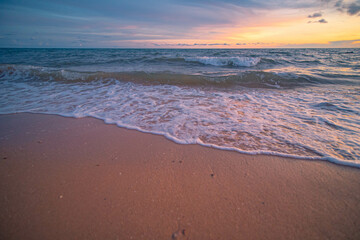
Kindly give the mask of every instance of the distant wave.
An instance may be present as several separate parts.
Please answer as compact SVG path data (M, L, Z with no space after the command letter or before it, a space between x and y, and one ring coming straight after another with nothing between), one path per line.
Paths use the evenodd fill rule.
M121 64L130 62L135 63L145 62L146 63L164 63L168 62L177 63L191 63L207 65L223 67L225 66L232 67L252 67L257 65L263 59L259 57L184 57L171 55L169 56L155 56L157 57L149 56L144 56L139 58L125 59L119 59L107 61L106 63L117 63Z
M206 65L221 66L225 66L246 67L250 67L255 66L260 62L261 58L257 57L193 57L189 58L185 58L185 61L192 62L198 62Z

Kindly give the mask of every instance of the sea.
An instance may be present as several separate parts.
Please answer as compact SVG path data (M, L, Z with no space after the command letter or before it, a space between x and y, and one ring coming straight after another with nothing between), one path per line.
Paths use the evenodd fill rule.
M102 120L106 123L150 133L162 135L178 144L199 144L204 146L250 154L261 154L283 156L310 160L322 160L360 168L360 49L0 49L0 114L25 113L54 114L73 118L92 117Z

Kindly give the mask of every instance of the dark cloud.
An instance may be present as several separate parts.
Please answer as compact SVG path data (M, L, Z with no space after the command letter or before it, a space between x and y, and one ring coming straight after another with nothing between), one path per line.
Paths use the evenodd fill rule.
M189 46L193 46L193 44L189 44L179 43L175 45L183 47Z
M344 3L344 1L342 0L340 0L335 3L334 7L336 7L338 11L342 12L346 12L349 15L353 16L358 14L359 12L360 14L360 0L357 0L353 2L349 3Z
M334 6L337 8L341 8L343 4L343 0L340 0L336 2Z
M350 15L355 15L360 12L360 3L359 5L355 3L353 3L349 5L347 9L347 13Z
M317 18L322 16L322 13L320 12L318 12L311 15L308 15L308 18Z
M317 21L310 21L306 22L309 24L310 23L328 23L325 19L321 19Z
M212 43L207 45L211 46L227 46L230 44L226 43Z
M356 39L352 40L348 40L336 41L330 41L331 44L339 45L346 44L350 44L348 43L352 44L356 42L359 42L360 40L360 39Z

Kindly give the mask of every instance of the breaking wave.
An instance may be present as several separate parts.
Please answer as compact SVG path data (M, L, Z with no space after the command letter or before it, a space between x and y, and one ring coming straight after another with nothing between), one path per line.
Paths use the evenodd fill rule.
M206 65L221 66L225 66L246 67L250 67L255 66L260 62L261 58L257 57L194 57L190 58L185 58L185 61L192 62L198 62Z
M32 66L0 65L0 80L7 79L13 81L22 81L41 82L52 81L66 83L82 83L99 81L109 83L113 81L126 82L130 82L145 85L166 85L187 86L196 87L207 86L227 88L236 86L254 88L289 88L300 87L317 84L330 84L335 82L322 78L316 78L312 76L290 73L280 73L261 71L246 71L231 75L213 76L194 74L185 74L166 72L145 72L141 71L131 72L83 72L60 69L62 70L40 67Z
M270 154L311 159L320 159L351 166L360 167L360 103L360 77L358 72L360 51L356 49L334 49L252 49L248 50L220 49L73 49L0 49L0 114L23 112L55 114L72 117L95 117L119 126L162 135L176 142L186 144L196 144L254 154Z

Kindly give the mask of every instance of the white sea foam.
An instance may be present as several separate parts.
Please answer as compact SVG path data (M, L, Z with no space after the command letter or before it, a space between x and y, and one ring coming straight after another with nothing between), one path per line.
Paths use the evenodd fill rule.
M281 91L275 90L247 89L223 92L204 89L166 85L153 85L147 86L131 83L117 82L107 85L95 81L86 84L53 82L45 82L40 85L32 82L23 82L1 81L0 86L0 113L26 112L56 114L65 116L80 117L90 116L101 119L108 123L114 123L119 126L162 135L176 142L184 144L199 144L216 148L254 154L270 154L303 158L328 160L337 163L360 167L359 154L352 146L357 146L360 140L357 127L359 123L356 117L349 117L349 113L339 111L334 114L324 114L320 104L317 110L317 103L327 101L339 96L335 88L332 93L316 88L317 93L314 97L314 89L292 90ZM346 131L339 131L336 126L346 129ZM346 118L348 121L340 122L340 118Z
M173 141L183 144L199 144L210 147L252 154L268 154L309 159L318 159L360 168L360 108L359 99L360 89L356 63L359 55L350 55L339 54L339 63L334 64L334 59L329 59L329 51L337 53L343 50L278 50L274 53L270 50L251 50L246 56L245 51L225 50L182 51L174 50L156 50L156 61L144 50L122 50L116 51L119 57L113 61L112 50L85 50L78 55L74 53L71 65L63 57L64 53L71 55L71 50L45 51L34 51L33 59L27 52L24 59L18 57L22 51L14 50L16 54L0 49L0 60L8 62L13 58L13 62L25 61L24 65L0 65L0 113L25 112L55 114L71 117L94 117L119 126L165 136ZM277 65L284 62L287 69L261 69L264 65L273 64ZM338 65L354 63L352 68L343 68L345 73L339 76ZM112 62L108 64L92 65L95 61ZM300 52L310 52L315 54L299 56ZM320 64L326 63L313 69L314 64ZM31 66L40 63L46 66ZM318 62L315 56L322 56ZM68 68L58 67L67 64ZM257 66L255 72L252 66Z

